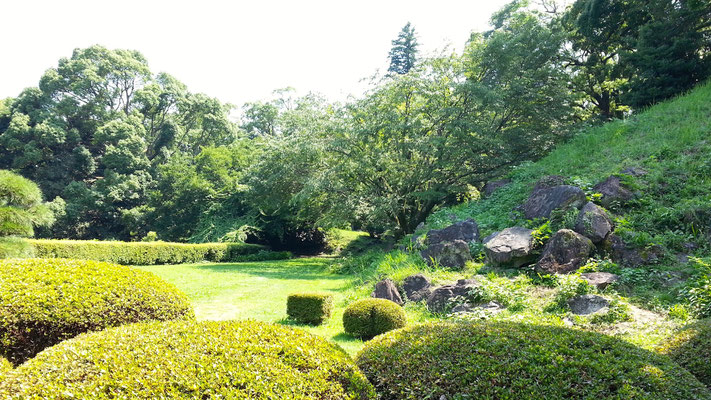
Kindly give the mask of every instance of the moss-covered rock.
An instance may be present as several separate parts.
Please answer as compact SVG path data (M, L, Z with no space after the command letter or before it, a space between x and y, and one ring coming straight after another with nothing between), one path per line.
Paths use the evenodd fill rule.
M612 337L595 333L556 327L506 323L453 323L441 322L414 326L385 334L368 343L356 358L356 363L374 385L382 400L433 398L462 399L468 398L485 399L645 399L674 400L711 399L711 392L693 376L665 356L644 350Z
M81 335L47 349L15 370L0 386L0 399L133 399L333 399L365 400L374 398L373 388L343 350L321 338L296 329L254 321L203 322L173 321L134 324Z
M711 319L705 319L687 326L681 330L669 340L659 347L660 352L669 356L680 365L693 374L696 378L707 386L711 387Z
M343 317L343 323L345 332L353 336L364 339L370 339L376 336L394 329L400 328L406 326L406 315L400 306L390 300L372 298L357 301L349 305L344 312Z
M122 266L100 262L63 259L0 259L0 354L16 364L23 362L45 348L82 333L140 321L194 318L194 313L187 297L174 287L150 273Z

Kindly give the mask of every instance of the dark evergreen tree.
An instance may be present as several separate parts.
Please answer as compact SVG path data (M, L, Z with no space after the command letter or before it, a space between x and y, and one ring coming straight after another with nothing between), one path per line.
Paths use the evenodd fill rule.
M397 38L392 41L392 47L389 54L390 64L387 72L399 74L407 74L415 65L417 58L418 44L415 32L414 28L409 21L402 29Z

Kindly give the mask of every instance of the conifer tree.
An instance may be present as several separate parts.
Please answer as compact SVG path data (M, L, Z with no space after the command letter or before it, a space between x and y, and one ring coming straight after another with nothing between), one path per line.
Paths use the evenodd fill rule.
M418 44L415 32L414 28L409 21L402 29L397 38L392 41L392 47L389 54L390 64L387 72L399 74L407 74L415 65L417 58Z

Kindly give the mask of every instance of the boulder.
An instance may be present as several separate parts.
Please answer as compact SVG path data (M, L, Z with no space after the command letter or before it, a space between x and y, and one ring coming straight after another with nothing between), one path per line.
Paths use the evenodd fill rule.
M595 287L599 290L603 290L620 279L618 275L606 272L594 272L590 273L584 273L580 275L580 278L588 282L590 285Z
M469 246L464 240L456 240L452 242L445 242L429 245L427 249L423 250L420 254L427 264L431 266L436 263L443 267L452 268L462 268L466 263L472 259Z
M611 233L614 227L613 223L607 212L605 210L591 202L588 202L581 210L578 216L575 227L575 231L587 237L594 243L600 243L604 241L607 236Z
M509 185L512 181L511 179L502 179L500 180L496 180L487 182L482 189L482 193L484 197L488 197L492 194L498 189L502 187Z
M576 232L566 229L562 229L554 234L544 248L542 256L535 266L535 270L540 273L550 274L561 273L569 273L575 271L581 267L587 260L594 247L592 241Z
M664 254L663 248L657 244L644 249L636 248L626 243L618 236L613 233L609 235L605 242L605 246L609 250L612 260L617 263L630 267L635 267L646 264L652 264L658 262L663 258Z
M375 290L372 292L371 297L390 300L397 304L402 306L404 302L394 282L390 279L386 279L379 282L375 285Z
M557 186L565 185L565 177L558 175L548 175L550 176L545 176L539 179L534 186L534 192L541 189L550 188Z
M588 315L599 311L609 306L609 302L603 297L595 295L581 295L573 298L568 301L568 304L573 314L580 315Z
M627 175L637 177L647 175L648 172L644 169L640 167L636 167L632 166L634 167L629 167L622 171L621 173Z
M459 222L442 229L436 230L430 230L427 234L427 243L431 245L446 242L452 242L456 240L460 240L468 243L479 241L479 231L477 223L472 219L468 219L465 221Z
M531 253L534 247L533 230L520 227L511 227L503 230L488 238L484 246L484 251L486 255L487 262L493 265L510 265L517 267L524 265L533 261Z
M521 207L526 219L549 218L553 210L572 207L579 208L585 204L586 198L584 191L576 186L566 185L561 185L549 187L545 184L539 182L527 200Z
M621 177L614 175L608 177L605 181L599 183L593 187L594 190L602 195L600 201L606 208L616 204L624 205L625 204L634 198L634 193L622 183Z
M446 285L434 289L427 300L427 305L429 310L436 313L441 313L446 311L447 307L452 300L457 297L468 297L471 291L479 286L478 280L470 279L458 280L456 284Z
M491 302L479 304L474 304L467 302L458 305L454 307L451 311L452 314L457 313L474 313L480 311L482 311L488 314L495 314L501 312L505 307L501 304L496 301L491 301Z
M421 274L416 274L405 278L403 284L403 288L408 300L416 302L427 299L431 293L431 283L428 278Z

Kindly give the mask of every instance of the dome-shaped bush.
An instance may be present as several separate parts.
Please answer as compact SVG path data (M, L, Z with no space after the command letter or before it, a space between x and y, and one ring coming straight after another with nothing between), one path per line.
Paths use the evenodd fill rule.
M62 259L10 259L0 261L0 353L16 365L33 356L45 348L82 333L135 322L150 320L168 320L194 317L194 313L185 295L172 286L150 273L122 266L100 262Z
M47 349L16 369L0 386L0 399L42 399L55 397L98 400L107 399L301 399L362 400L375 398L373 388L344 351L324 339L296 329L253 321L197 322L174 321L133 324L82 335Z
M692 324L684 328L659 348L660 352L669 356L680 365L686 369L691 373L700 381L711 388L711 319L706 319Z
M364 339L368 339L391 330L400 328L406 326L406 315L400 306L391 301L383 299L372 298L357 301L349 305L344 312L343 317L343 323L345 332L353 336Z
M13 369L13 365L7 360L4 358L0 357L0 380L1 382L4 378L7 372L11 371Z
M368 343L355 359L357 364L373 384L383 400L459 398L486 399L615 399L676 400L711 399L711 393L694 377L665 356L644 350L612 337L595 333L556 327L521 324L487 323L453 323L441 322L410 327L383 335Z

